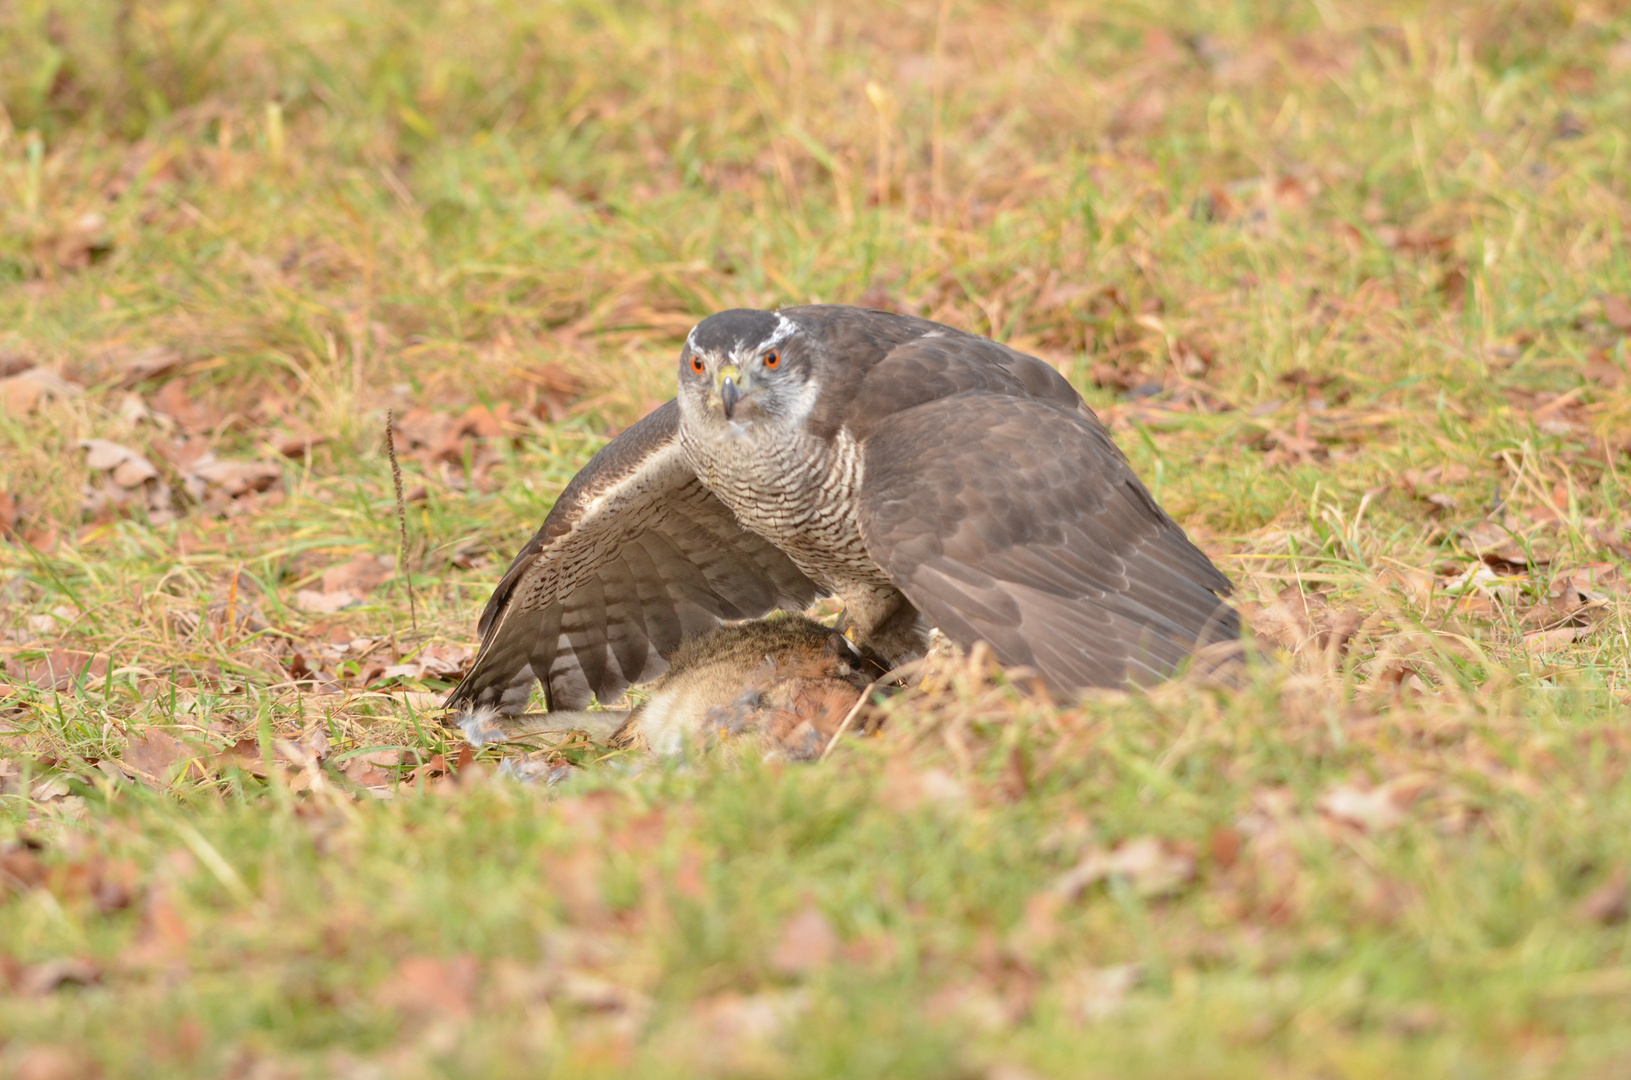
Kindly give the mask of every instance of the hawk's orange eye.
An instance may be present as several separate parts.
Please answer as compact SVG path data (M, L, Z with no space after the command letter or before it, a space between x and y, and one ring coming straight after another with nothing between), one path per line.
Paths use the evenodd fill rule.
M697 374L703 374L705 370L705 365L702 359L698 356L694 355L691 359L690 364L691 370Z
M775 369L780 366L781 359L779 351L771 351L764 356L762 362L764 367L768 369Z

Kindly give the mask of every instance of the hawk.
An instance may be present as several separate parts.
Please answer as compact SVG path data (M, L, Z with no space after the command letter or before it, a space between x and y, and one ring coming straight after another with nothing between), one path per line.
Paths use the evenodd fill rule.
M447 707L466 715L519 715L540 680L551 712L611 702L629 686L659 677L681 643L730 620L757 618L777 608L801 610L823 594L840 598L847 637L891 665L922 653L931 626L965 648L984 640L1003 664L1030 667L1059 692L1165 679L1198 647L1239 638L1239 616L1224 600L1232 585L1153 499L1082 397L1049 364L984 337L916 317L848 306L816 305L771 311L731 309L697 323L680 353L677 396L613 439L576 475L497 586L478 623L481 645L471 670L449 696Z

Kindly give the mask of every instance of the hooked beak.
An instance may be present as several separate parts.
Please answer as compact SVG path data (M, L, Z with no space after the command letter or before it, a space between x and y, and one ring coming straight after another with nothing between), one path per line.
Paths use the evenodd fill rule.
M735 408L742 395L739 385L741 374L737 365L725 365L720 368L718 375L718 391L723 407L724 416L728 420L732 419Z

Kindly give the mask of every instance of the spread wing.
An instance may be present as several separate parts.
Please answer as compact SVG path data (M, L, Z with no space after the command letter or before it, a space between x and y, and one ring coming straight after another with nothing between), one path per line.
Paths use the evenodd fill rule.
M1085 406L1052 399L976 390L920 404L897 413L864 439L859 514L866 549L918 609L944 633L965 647L984 639L1004 664L1033 666L1057 689L1116 685L1164 678L1200 645L1239 637L1238 614L1219 598L1232 590L1228 580L1156 504L1101 425Z
M508 715L524 712L534 681L544 681L548 709L582 709L593 696L607 704L630 685L658 677L680 643L730 619L757 618L778 607L803 609L820 591L778 548L748 530L699 482L678 445L678 407L672 400L604 446L567 487L532 540L520 552L490 598L478 625L482 643L471 671L447 698L447 708L467 712L486 707Z

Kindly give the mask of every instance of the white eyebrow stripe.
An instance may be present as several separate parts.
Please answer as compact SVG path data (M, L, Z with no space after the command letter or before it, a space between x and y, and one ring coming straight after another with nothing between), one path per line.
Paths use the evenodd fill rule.
M756 354L774 349L800 330L798 324L777 311L777 327L770 336L751 345L747 342L739 340L733 352L733 359L739 363L745 363L752 359Z
M765 343L766 348L774 348L798 332L799 325L782 313L776 312L777 329Z

